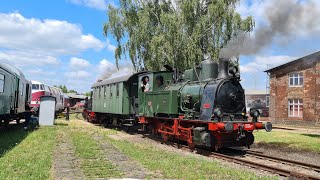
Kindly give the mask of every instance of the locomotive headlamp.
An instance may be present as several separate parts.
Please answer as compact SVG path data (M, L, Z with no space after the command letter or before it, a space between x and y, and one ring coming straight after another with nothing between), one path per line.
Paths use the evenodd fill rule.
M214 111L214 115L218 117L222 117L223 115L223 113L221 109L220 108L216 108Z
M238 71L238 67L236 66L231 67L229 68L229 72L230 74L235 75Z

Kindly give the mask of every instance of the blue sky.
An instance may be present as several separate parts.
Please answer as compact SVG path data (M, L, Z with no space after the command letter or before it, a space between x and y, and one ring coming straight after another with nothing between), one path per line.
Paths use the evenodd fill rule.
M70 89L74 89L80 92L90 91L90 87L98 78L116 76L132 72L132 64L123 60L119 71L116 70L114 63L114 55L115 43L113 37L104 37L102 31L103 24L107 19L106 4L117 5L117 1L99 0L59 0L51 1L31 0L27 1L16 0L0 1L0 62L10 63L20 68L29 79L43 82L50 85L57 85L64 84ZM306 55L319 50L320 30L320 22L319 18L320 12L320 2L315 0L283 0L282 3L291 5L291 9L288 10L289 18L282 24L281 28L272 28L273 33L269 42L260 47L258 51L240 56L241 73L244 87L248 89L264 90L266 74L262 72L268 64L275 66L296 58ZM255 29L251 36L258 39L255 35L260 30L271 26L270 18L279 19L284 15L276 11L282 6L275 0L246 0L240 2L237 7L242 16L253 15L256 22ZM267 9L273 7L271 12Z

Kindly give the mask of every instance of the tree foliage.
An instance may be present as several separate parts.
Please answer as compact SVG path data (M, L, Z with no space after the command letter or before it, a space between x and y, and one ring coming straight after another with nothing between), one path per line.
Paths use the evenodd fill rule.
M73 93L77 94L78 92L74 90L68 90L68 88L64 85L60 85L58 86L54 86L57 87L61 89L63 93Z
M65 85L61 86L63 85L60 85L57 87L61 89L63 93L68 93L68 90L66 86Z
M136 70L143 67L149 70L160 70L163 64L168 64L183 69L190 68L199 63L203 58L204 54L209 54L213 59L217 59L221 48L225 47L230 40L237 37L241 31L248 33L253 30L254 22L251 16L243 19L235 9L239 0L120 0L120 7L108 6L108 20L104 25L104 33L106 37L110 33L117 42L117 47L115 51L115 56L117 64L120 59L128 55Z

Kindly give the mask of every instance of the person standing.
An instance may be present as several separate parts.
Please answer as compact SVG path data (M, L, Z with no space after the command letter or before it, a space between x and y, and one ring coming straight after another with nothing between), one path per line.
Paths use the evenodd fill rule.
M66 120L69 121L70 105L68 102L66 109Z

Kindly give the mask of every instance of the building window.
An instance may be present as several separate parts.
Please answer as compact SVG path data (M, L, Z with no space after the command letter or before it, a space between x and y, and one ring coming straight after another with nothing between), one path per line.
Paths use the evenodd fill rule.
M269 107L270 100L270 96L266 96L266 107Z
M116 84L116 95L118 98L119 94L119 84Z
M301 99L289 99L288 102L288 116L291 117L303 117L303 100Z
M4 91L5 80L5 76L2 74L0 74L0 93L3 93Z
M101 87L99 87L99 98L101 98Z
M303 73L291 73L289 76L289 86L303 86Z

